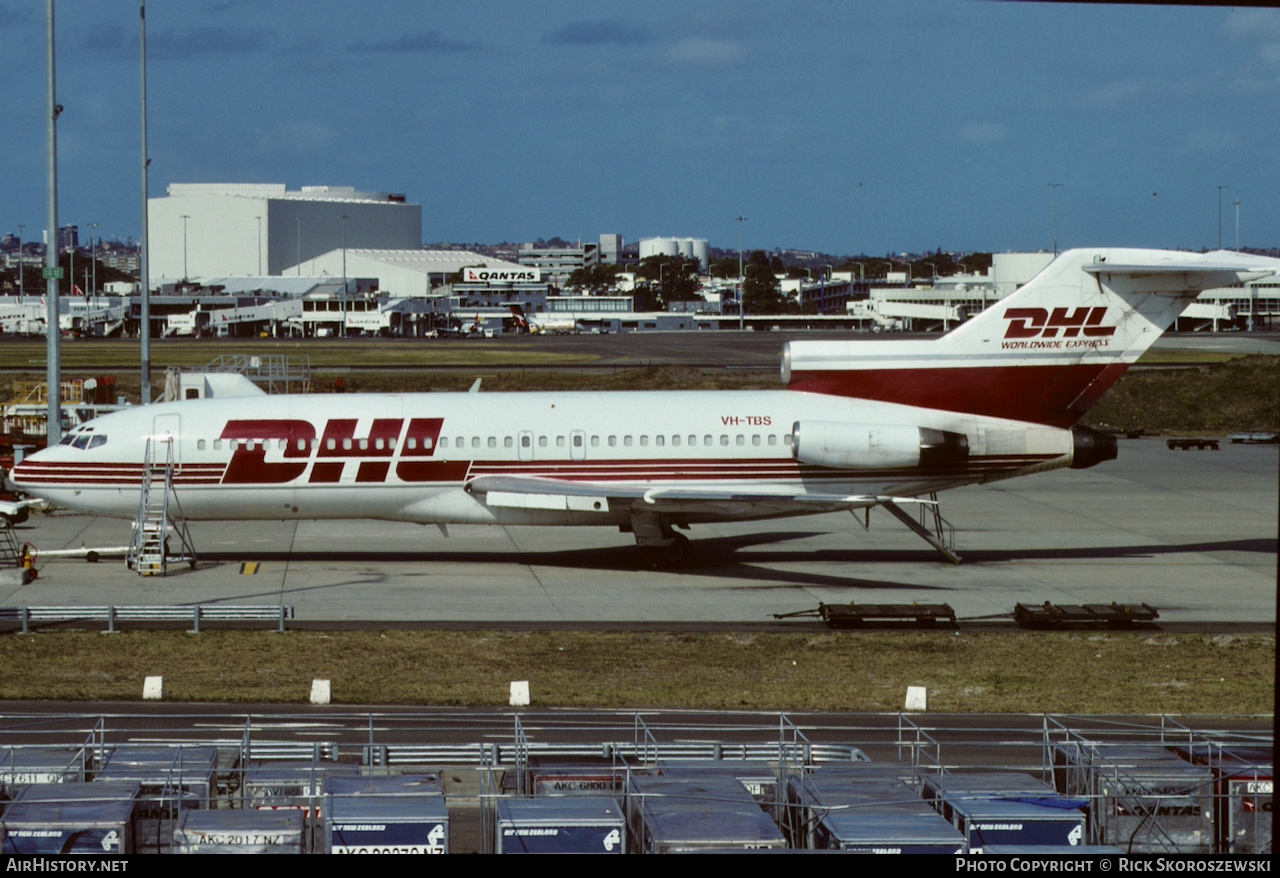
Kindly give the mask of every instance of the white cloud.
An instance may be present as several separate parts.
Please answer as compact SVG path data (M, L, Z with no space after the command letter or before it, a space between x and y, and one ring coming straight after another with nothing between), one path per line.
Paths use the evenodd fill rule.
M971 122L963 124L955 136L955 139L962 143L989 144L1002 141L1007 137L1009 129L1005 124L990 122Z
M327 126L306 121L294 120L287 123L281 123L262 133L258 139L257 145L259 152L267 154L284 154L288 155L312 153L333 148L339 139L335 130Z
M1158 81L1148 78L1134 78L1105 83L1097 87L1078 93L1075 98L1076 103L1086 108L1103 109L1113 109L1146 95L1157 94L1161 91Z
M1219 154L1235 150L1239 144L1239 137L1235 133L1209 129L1197 129L1189 132L1177 147L1178 152L1196 154Z
M688 38L674 45L670 51L670 57L676 62L709 66L716 66L736 63L746 55L745 47L740 42L729 40L712 40L697 38Z
M1280 39L1280 11L1269 9L1237 9L1231 10L1223 24L1222 32L1227 36L1257 39Z

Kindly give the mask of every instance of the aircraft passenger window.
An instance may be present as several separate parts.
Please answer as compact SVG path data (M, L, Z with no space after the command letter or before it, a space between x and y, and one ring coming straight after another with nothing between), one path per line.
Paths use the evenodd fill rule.
M730 443L728 435L722 434L720 438L720 446L728 446Z
M697 439L696 435L690 435L688 438L688 445L692 447L696 447L697 443Z
M632 445L632 436L624 436L623 441L624 446L629 447Z
M103 434L98 434L92 438L89 445L89 449L96 448L106 444L107 440L107 436Z
M497 447L497 442L496 437L490 436L488 440L487 444L490 449L493 449Z
M736 437L736 444L741 447L745 445L745 436L742 434L738 434Z
M197 442L197 450L201 450L201 451L205 450L206 446L206 439L198 439Z
M756 434L752 436L752 446L761 446L761 439L760 435Z
M336 439L330 438L324 441L328 450L336 450Z
M320 448L320 439L316 438L313 438L310 443L311 448L314 450Z
M278 449L283 451L287 449L287 440L282 438L278 440L278 446L277 444Z
M542 448L547 447L547 436L538 436L538 446Z
M397 439L393 437L386 440L386 448L390 450L394 450L397 445ZM427 440L428 446L429 446L430 439Z
M368 438L359 439L358 446L360 450L368 450Z
M406 447L410 450L415 450L417 442L416 438L411 437L407 439ZM425 444L425 439L424 442L424 447L426 447Z
M465 438L460 436L456 437L455 446L457 448L465 448Z
M376 450L383 450L385 446L385 441L381 438L375 440L374 446Z
M600 437L594 434L591 438L591 447L599 447L600 441Z
M608 437L607 443L609 447L616 447L617 443L617 437L612 435Z
M213 442L213 450L220 450L222 446L222 442L221 439L214 439Z
M472 448L479 449L481 442L480 437L472 437L471 444Z
M449 444L449 441L447 437L440 437L438 444L440 448L448 448Z
M504 448L512 448L514 444L513 442L513 438L509 436L504 437Z
M306 450L307 440L303 438L299 438L296 442L296 447L298 451L302 451Z
M352 440L349 438L344 438L342 441L343 450L352 450Z
M556 445L559 449L565 447L565 436L556 436Z
M662 435L657 435L655 438L655 444L658 446L665 446L665 437Z
M681 445L681 437L678 435L674 435L672 438L672 445L677 447Z
M784 434L783 439L783 444L789 446L792 444L792 434Z
M767 437L768 445L773 446L777 444L777 435L771 434Z
M532 448L532 437L528 435L522 435L520 438L522 448Z
M643 447L647 447L649 443L649 437L646 435L642 435L640 438L640 445Z
M580 435L574 435L572 438L572 443L575 448L579 448L583 447L583 437Z

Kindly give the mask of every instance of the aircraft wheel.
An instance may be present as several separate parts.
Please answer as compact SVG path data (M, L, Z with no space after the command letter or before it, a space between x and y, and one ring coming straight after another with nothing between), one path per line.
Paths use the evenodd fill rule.
M671 543L659 549L659 558L661 566L668 567L680 567L688 563L692 556L692 549L689 539L682 534L672 533L673 539Z

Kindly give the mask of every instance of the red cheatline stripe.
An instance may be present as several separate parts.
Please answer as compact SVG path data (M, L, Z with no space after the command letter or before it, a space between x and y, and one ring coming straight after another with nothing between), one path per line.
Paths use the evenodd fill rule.
M832 468L775 459L755 460L544 461L472 461L469 476L500 475L549 478L579 482L662 481L697 480L708 481L824 478L837 481L860 477L887 478L947 477L958 478L1007 469L1014 469L1053 459L1059 455L1028 455L973 456L957 467L926 471L917 468L855 469ZM30 484L130 485L140 483L142 465L74 462L23 462L13 473L17 481ZM184 464L174 476L175 483L181 485L218 484L226 470L224 464Z

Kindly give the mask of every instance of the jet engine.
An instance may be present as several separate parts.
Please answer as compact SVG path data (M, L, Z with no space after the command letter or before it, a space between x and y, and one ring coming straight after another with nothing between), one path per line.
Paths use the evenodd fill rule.
M965 434L910 426L854 424L833 422L803 421L793 425L793 457L801 463L837 468L858 469L918 468L929 470L944 469L963 464L969 453L968 440Z

